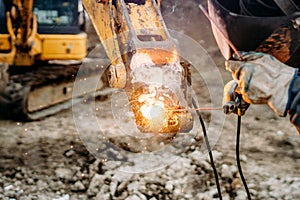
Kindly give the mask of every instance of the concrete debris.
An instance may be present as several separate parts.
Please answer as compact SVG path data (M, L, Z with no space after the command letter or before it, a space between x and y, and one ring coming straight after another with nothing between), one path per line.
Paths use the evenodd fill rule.
M80 181L76 181L75 183L71 188L72 191L77 191L78 192L83 191L87 190L86 189L82 182Z
M57 168L55 171L55 175L59 178L67 180L71 180L73 176L74 173L69 169L67 168Z

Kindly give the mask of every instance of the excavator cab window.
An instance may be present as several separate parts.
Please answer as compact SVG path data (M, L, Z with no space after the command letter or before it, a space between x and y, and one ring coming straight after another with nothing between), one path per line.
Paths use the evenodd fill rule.
M75 34L80 32L79 17L79 4L78 0L35 0L33 7L33 12L36 14L38 22L38 32L44 34Z
M38 33L45 34L76 34L81 31L83 26L79 19L80 17L83 18L84 16L83 10L79 9L82 7L80 0L34 0L33 11L36 15L38 20ZM0 33L7 33L6 22L6 12L9 11L11 6L8 1L0 0Z
M2 0L0 0L0 34L3 33L7 33L6 24L6 17L5 8L4 1Z

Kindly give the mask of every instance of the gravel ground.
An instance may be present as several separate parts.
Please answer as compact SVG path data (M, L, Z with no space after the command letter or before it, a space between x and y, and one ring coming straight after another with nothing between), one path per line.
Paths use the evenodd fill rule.
M180 141L172 145L172 141L163 144L161 154L156 155L143 151L138 147L151 145L157 147L153 140L144 139L142 143L125 134L126 130L131 130L130 121L120 123L119 118L110 110L114 96L95 101L88 101L68 110L39 121L25 123L12 121L4 119L0 120L0 199L9 200L15 199L26 200L64 200L91 199L150 200L217 199L218 197L210 162L201 137L186 143ZM287 118L279 118L266 106L251 106L242 120L241 151L241 161L245 176L253 199L284 199L289 200L300 199L300 149L300 137ZM222 120L225 116L220 111L216 118L211 118L212 113L202 112L208 128L208 133L212 143L216 143L213 148L213 153L218 171L223 195L223 199L242 200L246 199L246 195L240 180L235 161L235 142L236 116L227 116L223 125ZM215 62L224 82L230 81L230 74L224 70L223 59L218 50L211 33L209 25L197 5L202 1L191 0L187 1L181 0L174 1L164 0L162 5L163 15L169 28L189 36L202 45ZM193 88L199 100L200 105L209 105L212 100L204 81L193 68ZM96 108L96 126L87 114L90 108ZM189 135L179 135L178 138L190 139ZM218 77L210 76L210 80L217 82ZM130 148L123 144L133 144ZM220 93L218 101L222 101ZM219 131L216 127L223 126ZM97 42L93 41L91 47ZM144 171L144 173L131 173ZM198 58L203 60L207 58Z

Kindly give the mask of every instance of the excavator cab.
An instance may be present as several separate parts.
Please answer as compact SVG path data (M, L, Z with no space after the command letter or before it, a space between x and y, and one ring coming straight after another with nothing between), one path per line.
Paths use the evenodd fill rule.
M78 1L70 0L50 0L52 1L35 0L33 6L33 13L37 16L38 26L38 33L45 34L79 34L83 26L83 9ZM81 19L81 25L79 19Z
M49 1L35 0L33 3L33 13L37 16L38 28L38 33L43 34L59 33L62 34L77 34L81 31L84 31L84 13L81 1L73 0L53 0ZM10 1L0 0L0 34L8 33L6 24L6 13L11 11L13 5Z
M6 26L4 26L5 22L5 17L6 19L5 15L6 16L5 12L5 8L3 0L0 0L0 25L1 23L0 29L0 33L4 33L5 29L6 31Z

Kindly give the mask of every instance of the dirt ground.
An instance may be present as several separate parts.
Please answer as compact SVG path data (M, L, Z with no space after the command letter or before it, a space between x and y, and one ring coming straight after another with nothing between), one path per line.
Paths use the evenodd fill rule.
M182 199L218 199L217 190L209 160L203 144L203 139L199 130L196 141L192 135L178 135L178 139L166 143L164 138L158 143L146 137L138 140L132 139L137 137L132 124L131 116L127 116L126 109L118 111L117 103L124 105L122 93L115 93L107 98L95 101L88 101L77 105L72 109L67 110L39 121L23 123L4 119L0 119L0 199L8 200L17 199L25 200L30 199L44 200L95 199L145 200ZM241 142L241 159L243 170L253 199L285 199L289 200L300 199L300 137L294 127L289 123L289 119L277 117L267 106L261 105L250 106L246 114L242 119ZM223 64L224 60L217 47L210 29L210 25L197 6L205 0L164 0L162 4L162 13L168 28L189 37L197 44L203 46L202 53L198 59L200 63L206 63L202 72L192 67L192 87L196 94L200 107L212 106L217 107L221 105L222 91L217 82L225 83L231 79L231 75L225 71ZM223 199L246 199L245 192L238 175L235 158L236 122L236 115L225 116L220 110L210 113L203 111L204 118L208 128L208 134L212 142L215 161L219 174L222 191ZM203 70L213 68L215 63L218 74L205 74ZM141 146L157 148L154 154L141 150ZM94 47L96 43L95 35L91 32L90 47ZM97 49L92 51L96 55L101 56ZM190 52L193 47L185 51ZM215 105L211 102L220 102ZM209 87L206 83L212 83Z

